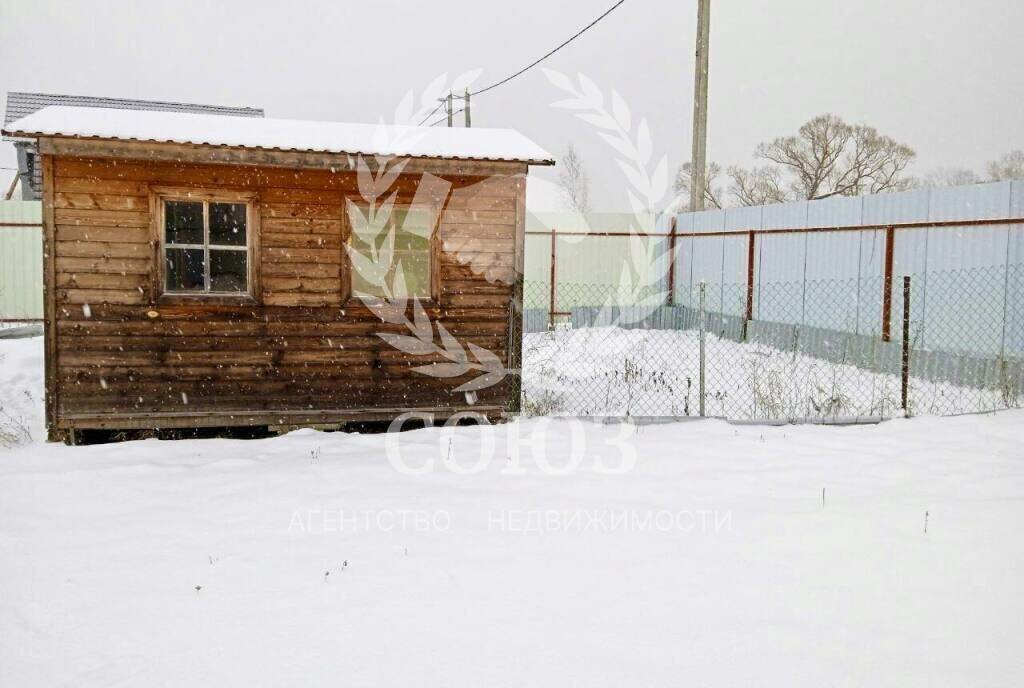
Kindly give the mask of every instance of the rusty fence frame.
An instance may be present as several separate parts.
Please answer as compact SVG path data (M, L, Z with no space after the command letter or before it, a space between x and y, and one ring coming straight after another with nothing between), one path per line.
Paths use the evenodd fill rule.
M562 236L623 237L637 236L668 239L669 266L666 305L675 305L675 272L677 239L722 236L747 236L746 277L744 324L752 320L755 290L755 266L757 237L761 235L867 231L885 231L881 336L883 341L891 341L893 270L897 230L1024 224L1024 218L977 219L953 221L920 221L916 222L841 226L824 226L805 228L787 228L723 230L707 232L676 232L676 217L671 217L669 232L645 232L639 233L610 231L588 232L564 232L553 228L548 231L526 230L526 236L550 236L549 303L549 328L553 328L555 317L569 315L569 312L556 311L557 269L557 237ZM43 228L42 223L24 222L0 222L0 227ZM43 322L41 318L24 318L18 319L0 318L0 323L23 322Z
M549 329L554 329L556 316L568 316L570 312L556 310L557 270L557 240L558 236L625 237L635 236L668 239L669 266L666 305L674 305L676 300L675 270L677 239L724 236L733 237L747 236L745 299L743 325L753 319L753 313L756 281L755 268L757 237L762 235L881 231L885 232L883 275L883 297L881 323L881 340L891 342L892 328L892 300L894 256L898 230L933 229L1024 224L1024 217L987 219L951 220L840 226L822 226L803 228L741 229L702 232L677 232L677 217L671 217L669 232L639 232L603 231L578 232L560 231L555 228L543 231L535 230L525 231L526 236L550 236L549 304L548 319Z

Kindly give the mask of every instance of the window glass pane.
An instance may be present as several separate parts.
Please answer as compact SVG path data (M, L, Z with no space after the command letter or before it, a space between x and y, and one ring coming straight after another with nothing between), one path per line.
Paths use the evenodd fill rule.
M204 251L200 249L185 249L167 248L165 257L166 289L172 292L204 292L204 277L205 273L204 256Z
M401 210L395 219L398 226L402 232L418 236L428 240L433 227L433 210L428 208L418 207Z
M399 261L406 287L407 296L425 298L430 297L429 258L429 254L424 252L419 252L412 254L401 254L396 257L396 265Z
M409 250L418 251L426 251L429 246L429 237L420 234L406 231L404 229L396 231L395 242L395 251L405 251Z
M247 252L238 250L214 250L210 249L210 291L215 292L247 292Z
M383 245L393 224L392 218L384 218L382 213L378 213L371 221L358 215L352 219L352 244L361 250L367 250L371 244L379 247Z
M373 238L372 236L353 227L353 230L351 238L351 244L354 249L359 251L365 253L370 251L370 245ZM379 240L372 243L379 244Z
M382 285L368 279L356 271L352 271L352 291L357 296L384 297L384 291Z
M351 246L354 250L372 259L373 255L372 246L380 250L386 246L390 232L394 232L394 252L389 265L374 266L373 274L361 275L356 268L351 271L353 293L357 295L384 296L385 286L395 296L414 296L423 298L430 296L430 237L433 230L433 209L418 207L414 208L394 208L385 222L380 212L370 222L359 212L351 212L352 226ZM395 279L399 272L399 263L405 286L405 294L399 294ZM375 284L375 275L384 275L384 285ZM389 256L380 253L378 260L388 260Z
M170 244L203 244L203 206L202 202L180 201L166 201L165 208L166 234L166 242Z
M209 203L210 245L246 246L246 203Z

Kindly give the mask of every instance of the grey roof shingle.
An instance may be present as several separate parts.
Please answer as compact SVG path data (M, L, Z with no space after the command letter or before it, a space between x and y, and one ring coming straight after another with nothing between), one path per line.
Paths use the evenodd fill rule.
M7 97L4 125L33 113L47 106L56 105L109 108L116 109L164 111L246 117L264 117L263 108L221 106L132 99L19 92L8 92ZM3 140L14 140L5 136Z
M46 107L55 105L106 108L126 110L162 111L259 118L265 117L263 108L235 107L132 99L19 92L8 92L4 120L4 125L34 113ZM2 140L15 142L15 146L23 149L24 155L19 154L19 170L23 183L22 194L25 199L39 199L41 188L41 167L35 163L36 143L32 140L3 136Z

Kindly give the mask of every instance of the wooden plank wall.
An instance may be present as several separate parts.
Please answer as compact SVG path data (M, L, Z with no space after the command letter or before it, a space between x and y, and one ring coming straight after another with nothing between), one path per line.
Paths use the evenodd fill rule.
M376 332L410 333L400 325L384 324L357 300L343 303L345 198L360 198L354 172L140 162L97 158L56 157L53 161L54 272L56 427L165 427L209 424L208 414L249 414L273 421L275 412L358 410L390 408L475 408L504 406L512 386L506 383L481 391L474 406L452 388L475 375L439 380L410 370L443 357L406 355L381 341ZM256 305L168 305L155 303L156 238L151 227L150 185L254 190L259 193L261 294ZM486 348L507 360L510 304L514 291L516 241L525 186L523 173L490 177L443 177L453 188L442 209L441 298L427 312L460 339ZM402 200L413 198L420 176L400 176L395 186ZM157 423L152 413L167 416Z

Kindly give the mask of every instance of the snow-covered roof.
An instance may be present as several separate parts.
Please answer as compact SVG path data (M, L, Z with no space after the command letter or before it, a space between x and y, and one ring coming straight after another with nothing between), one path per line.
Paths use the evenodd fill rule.
M263 117L265 112L259 108L224 106L163 101L150 101L134 99L35 93L31 92L7 92L4 130L11 123L49 106L71 106L97 108L201 113L226 116Z
M218 115L79 107L51 106L8 124L4 129L4 134L22 137L54 136L224 146L269 150L298 151L470 160L511 161L535 164L555 164L549 153L517 131L508 129L425 127L258 118L223 117Z

